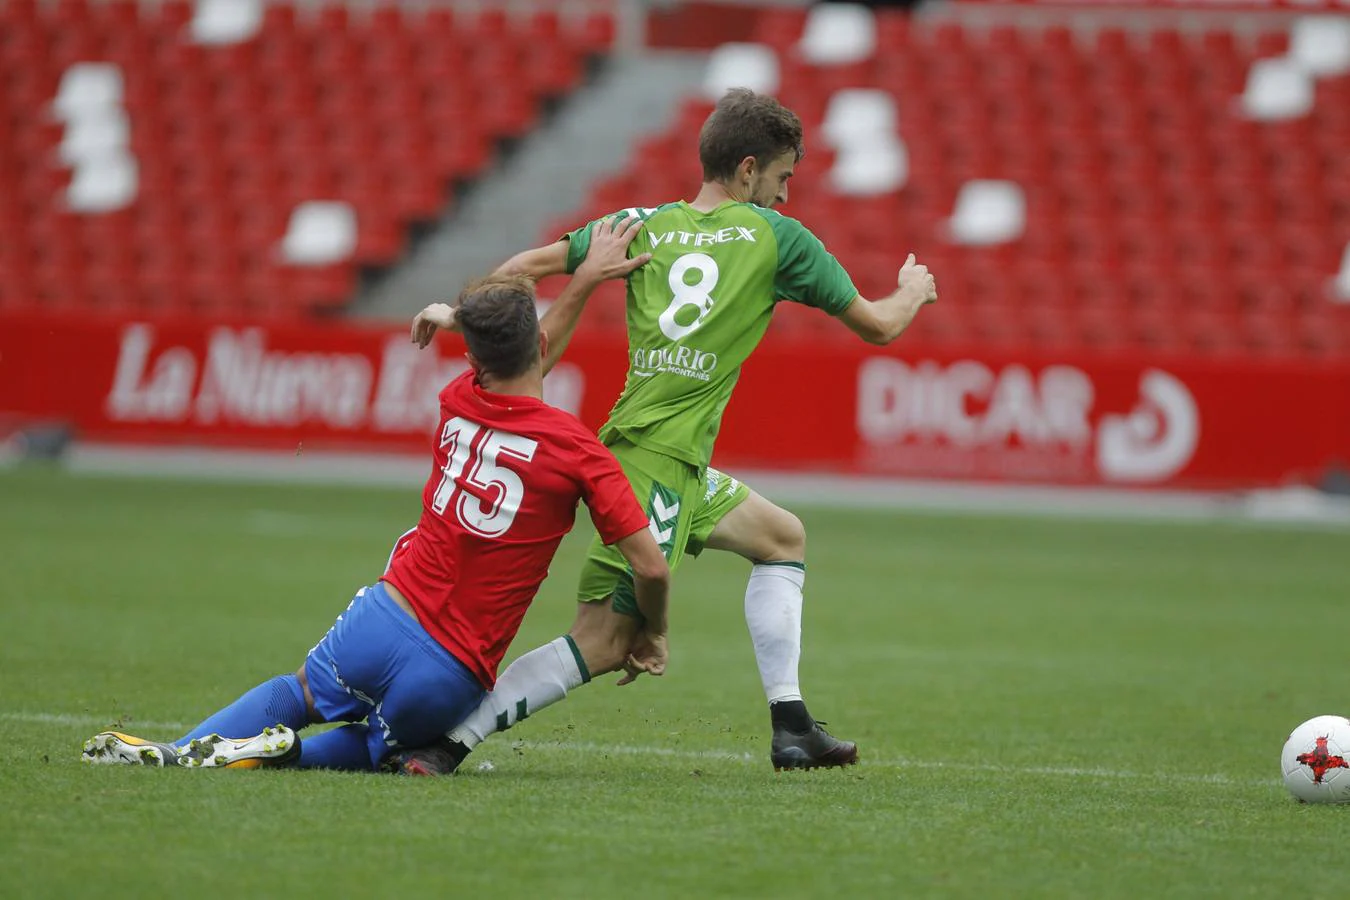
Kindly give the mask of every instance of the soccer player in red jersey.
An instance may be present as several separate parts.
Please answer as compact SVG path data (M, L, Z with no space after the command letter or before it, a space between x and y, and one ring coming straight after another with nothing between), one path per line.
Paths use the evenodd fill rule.
M668 565L617 460L577 418L542 402L542 378L556 359L538 319L532 281L519 276L496 276L465 289L454 312L468 348L471 370L442 389L432 472L423 492L423 511L417 528L401 542L381 581L362 589L297 672L262 683L173 743L158 743L116 732L102 732L84 745L86 761L215 767L253 767L282 764L353 770L375 770L396 746L419 747L446 733L476 707L494 683L500 663L583 500L603 541L616 547L631 565L648 632L628 660L631 667L658 675L664 670ZM639 223L599 228L601 254L589 257L558 301L562 323L603 279L627 275L646 261L624 255ZM293 731L321 721L350 723L300 742ZM571 638L559 638L555 651L580 655Z

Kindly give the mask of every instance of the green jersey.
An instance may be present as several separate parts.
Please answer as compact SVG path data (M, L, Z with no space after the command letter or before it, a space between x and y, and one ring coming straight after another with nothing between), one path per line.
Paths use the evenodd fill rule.
M630 362L625 387L598 436L607 444L621 437L634 444L702 468L709 463L721 420L745 361L764 336L777 301L787 300L817 307L834 316L843 312L859 294L844 269L815 236L797 221L753 204L727 201L710 212L701 212L682 201L655 208L628 209L618 216L639 216L647 223L629 248L629 256L651 251L652 260L628 278L626 315ZM567 269L570 274L586 258L593 222L571 233Z

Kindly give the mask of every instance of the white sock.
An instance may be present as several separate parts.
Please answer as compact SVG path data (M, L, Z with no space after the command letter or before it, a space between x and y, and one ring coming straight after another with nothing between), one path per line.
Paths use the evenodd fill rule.
M804 566L799 563L762 563L753 566L745 594L745 615L766 696L770 703L785 700L801 700L798 669L801 651L801 627L803 602Z
M590 677L570 637L564 636L523 655L512 662L500 676L494 688L471 714L448 735L451 740L461 742L471 750L494 732L507 730L521 720L565 698L568 691L589 681Z

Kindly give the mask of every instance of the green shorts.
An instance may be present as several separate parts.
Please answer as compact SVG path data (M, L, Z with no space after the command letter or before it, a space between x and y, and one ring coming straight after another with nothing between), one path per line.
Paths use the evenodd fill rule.
M618 441L609 448L620 463L648 517L651 529L673 572L687 554L697 556L720 520L749 496L751 490L739 481L712 468L704 470L674 458L636 446L625 441ZM603 544L597 535L592 541L580 576L577 599L582 602L600 601L612 596L615 611L641 618L636 605L631 574L626 562L617 549Z

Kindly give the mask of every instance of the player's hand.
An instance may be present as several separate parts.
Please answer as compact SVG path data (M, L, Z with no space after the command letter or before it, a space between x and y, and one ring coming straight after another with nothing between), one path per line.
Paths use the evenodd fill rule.
M411 340L421 349L426 347L431 341L438 329L456 330L455 311L450 305L443 303L434 303L429 305L414 318L411 329Z
M635 639L623 667L626 674L616 683L621 686L629 684L636 680L639 675L643 673L659 676L664 673L668 660L668 647L666 635L644 632Z
M912 302L922 304L934 303L938 298L935 279L930 273L926 265L918 264L914 254L910 253L898 276L898 284L899 292Z
M643 253L628 259L627 249L644 224L638 217L634 216L620 221L613 218L598 221L593 229L587 255L576 274L592 278L597 282L626 276L652 259L651 253Z

